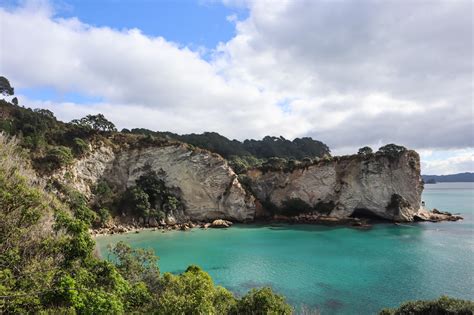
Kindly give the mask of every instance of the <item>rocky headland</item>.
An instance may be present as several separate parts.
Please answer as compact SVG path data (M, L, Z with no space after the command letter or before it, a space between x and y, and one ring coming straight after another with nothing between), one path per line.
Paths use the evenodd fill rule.
M177 142L142 147L130 146L115 146L110 144L100 143L92 147L89 154L53 174L51 178L71 186L91 199L95 198L92 187L103 179L121 193L132 186L139 177L149 170L156 172L167 185L173 189L182 202L183 208L166 212L165 218L137 218L124 215L116 217L106 225L93 231L97 233L120 233L144 228L184 230L195 227L210 227L216 219L231 222L251 222L258 220L299 223L346 224L365 227L374 220L398 222L457 220L461 217L435 210L429 211L421 207L422 182L419 155L414 151L406 150L395 155L383 154L355 155L323 159L308 163L301 163L291 168L254 168L241 175L237 175L223 158L217 154Z

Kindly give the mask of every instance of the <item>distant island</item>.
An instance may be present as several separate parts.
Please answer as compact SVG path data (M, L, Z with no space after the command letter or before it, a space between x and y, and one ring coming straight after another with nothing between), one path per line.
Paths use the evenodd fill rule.
M425 183L430 184L434 184L440 182L474 182L474 173L472 172L466 172L462 173L453 174L445 175L422 175L422 177Z

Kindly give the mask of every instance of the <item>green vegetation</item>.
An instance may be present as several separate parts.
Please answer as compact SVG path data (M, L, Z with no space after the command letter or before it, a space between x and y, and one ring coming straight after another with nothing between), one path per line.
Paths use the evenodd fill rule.
M443 296L436 300L428 301L419 300L417 301L410 301L403 304L398 309L384 309L378 314L383 315L472 315L474 312L474 302Z
M43 158L37 161L37 163L42 164L46 170L51 171L66 165L70 165L73 161L74 157L71 148L63 146L58 146L48 149L46 154Z
M373 152L372 148L371 148L367 146L363 147L359 149L357 154L360 155L364 156L368 155L373 154Z
M235 314L241 309L251 310L255 314L279 313L282 309L287 313L292 311L282 298L268 289L254 291L237 300L232 293L221 287L216 287L209 275L197 267L191 266L182 275L160 274L156 256L150 251L132 248L121 242L112 249L114 263L101 260L93 255L94 242L89 233L90 225L97 220L97 214L89 208L86 198L72 189L56 183L55 188L59 193L61 200L46 191L24 158L25 154L16 142L0 134L0 231L0 313L114 314L135 313L178 314ZM159 204L169 196L161 194L167 190L153 174L137 180L138 185L150 184L152 190L143 191L151 204ZM94 189L108 194L108 187L103 183Z
M180 192L179 188L171 188L166 186L162 177L167 175L163 172L165 171L160 172L160 177L155 171L149 170L144 174L142 175L136 180L136 186L130 187L128 188L123 196L120 207L123 213L127 213L132 216L144 218L146 223L152 218L159 220L164 219L165 215L177 210L184 210L184 207L179 196Z
M259 167L265 162L265 159L259 159L251 155L245 155L241 156L233 155L228 158L229 164L232 168L237 174L241 174L248 170L249 169Z
M263 288L261 289L254 289L250 291L247 295L243 297L232 311L231 314L282 314L280 315L288 314L292 314L292 309L285 301L281 296L276 295L272 292L270 288Z
M49 173L66 164L52 156L53 161L46 166L45 159L49 153L57 151L65 152L65 147L70 149L74 158L81 157L89 151L92 144L114 138L113 142L117 144L125 143L129 145L141 147L151 145L158 145L175 141L179 141L220 154L228 160L231 167L238 173L243 173L250 168L259 167L274 158L279 158L286 164L291 164L290 160L296 160L311 159L330 155L330 150L325 144L307 137L303 138L297 138L291 141L281 137L266 137L261 140L246 140L242 142L235 140L230 140L216 133L208 132L201 134L180 135L167 132L155 132L145 129L124 130L117 134L115 125L105 118L103 114L91 115L65 123L58 121L51 111L44 109L34 109L24 108L0 99L0 131L20 138L20 145L30 150L35 169L43 173Z
M112 122L108 121L103 114L99 114L95 115L88 115L78 120L76 119L71 121L71 124L76 125L82 128L89 129L97 131L103 131L108 132L115 131L117 130L115 126Z
M282 137L275 137L267 136L260 140L246 140L242 142L235 140L231 140L215 132L206 132L202 134L194 134L180 135L168 132L155 132L147 129L137 128L130 131L126 130L122 130L122 132L129 132L137 134L160 136L181 141L217 153L226 158L232 161L236 157L240 157L247 161L252 166L258 164L256 160L265 160L274 157L301 160L305 158L323 157L325 155L330 155L330 151L327 145L309 137L297 138L291 141Z
M84 125L59 122L51 111L44 109L30 109L17 106L4 100L0 100L0 130L9 135L18 137L20 146L29 150L31 159L33 163L34 168L41 173L49 173L56 169L70 164L74 159L82 156L89 152L91 143L99 141L105 141L113 128L111 123L107 123L102 115L90 116L86 116L92 119L99 116L99 127L92 125L94 128Z
M2 76L0 76L0 94L4 95L5 96L14 95L14 89L10 84L9 80L6 78Z
M387 145L380 147L378 151L377 150L377 154L387 156L392 160L397 158L404 152L408 150L403 146L398 145L394 144L387 144Z

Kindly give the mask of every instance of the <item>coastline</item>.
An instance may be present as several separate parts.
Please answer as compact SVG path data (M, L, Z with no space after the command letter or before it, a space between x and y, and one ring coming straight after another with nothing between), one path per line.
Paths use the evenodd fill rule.
M150 225L150 224L145 225L135 222L115 222L103 227L89 229L92 237L118 234L137 233L144 231L162 231L162 233L175 230L186 231L197 228L201 229L220 228L230 228L234 223L247 224L261 224L266 225L277 224L310 224L328 226L338 226L366 230L370 229L373 225L390 223L396 225L423 222L427 222L436 223L446 221L453 221L464 220L461 216L438 210L436 208L430 211L425 209L421 209L415 214L413 222L400 222L377 218L361 218L359 217L339 218L321 215L317 215L313 213L303 214L296 216L291 216L275 215L270 218L262 218L251 221L243 222L234 222L222 219L216 219L212 221L187 221L183 223L168 223L162 222Z

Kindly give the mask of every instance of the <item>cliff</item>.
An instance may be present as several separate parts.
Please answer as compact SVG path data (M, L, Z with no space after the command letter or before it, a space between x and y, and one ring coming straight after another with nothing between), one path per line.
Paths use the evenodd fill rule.
M183 202L185 208L184 212L172 213L172 220L184 221L189 220L209 220L221 218L237 221L254 220L255 207L254 198L244 190L237 179L237 176L222 157L204 150L192 149L187 145L176 143L156 147L130 148L115 148L103 144L95 147L90 154L56 173L52 177L71 186L89 197L93 194L90 188L100 180L106 180L122 193L128 187L133 186L136 179L150 169L158 173L168 187L174 188Z
M370 216L395 221L412 221L420 210L421 194L423 187L420 174L420 163L418 154L413 151L405 151L394 157L382 154L358 155L331 158L307 165L300 165L290 170L273 170L253 169L247 172L245 185L246 189L242 186L237 176L222 157L206 150L194 149L183 143L170 143L159 146L135 147L115 147L103 144L94 147L89 154L54 174L53 178L69 184L87 196L92 196L91 187L103 178L121 192L134 185L136 179L150 169L156 172L165 181L166 185L173 188L184 203L184 209L170 214L172 221L198 220L203 221L221 218L236 221L251 221L263 214L262 204L268 214L273 215L281 212L288 202L297 200L305 209L298 209L306 212L310 211L335 219L344 219L353 216Z
M302 205L306 204L321 214L340 219L352 216L371 216L396 221L413 221L415 215L420 208L423 185L421 180L419 155L414 151L405 151L395 157L381 154L355 155L346 157L334 158L328 161L323 161L304 167L298 167L292 171L274 170L265 171L258 169L252 170L247 173L250 187L257 198L264 204L268 204L281 209L288 200L299 200Z

